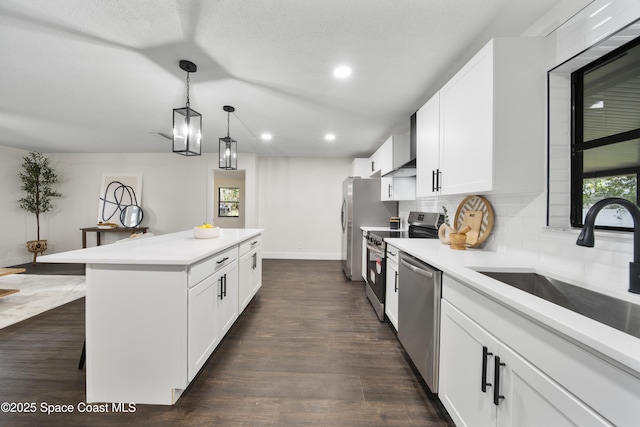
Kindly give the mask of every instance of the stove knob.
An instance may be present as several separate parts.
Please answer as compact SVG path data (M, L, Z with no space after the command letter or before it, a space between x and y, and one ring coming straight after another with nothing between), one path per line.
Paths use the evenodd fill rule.
M377 241L375 242L376 246L381 246L381 242Z

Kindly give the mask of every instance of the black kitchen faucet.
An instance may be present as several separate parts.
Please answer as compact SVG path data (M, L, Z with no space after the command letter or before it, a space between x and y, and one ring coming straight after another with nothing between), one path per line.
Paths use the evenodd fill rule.
M632 216L634 221L634 253L633 260L630 264L629 275L629 292L636 293L640 293L640 208L635 204L623 198L606 198L595 203L589 210L586 215L583 228L577 239L576 244L581 246L590 247L594 247L594 229L596 216L603 207L612 204L620 205L626 208Z

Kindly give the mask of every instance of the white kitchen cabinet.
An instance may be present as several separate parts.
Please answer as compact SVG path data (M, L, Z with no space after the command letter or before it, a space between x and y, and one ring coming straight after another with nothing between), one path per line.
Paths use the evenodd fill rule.
M370 176L375 177L385 174L393 170L393 137L389 137L374 153L370 158L371 168Z
M188 381L192 380L214 350L223 336L238 317L238 278L237 247L196 264L189 271L190 282L196 284L188 289L187 339L188 347Z
M238 317L239 310L238 297L238 264L235 260L233 263L227 266L222 270L216 274L219 278L218 283L217 303L218 321L221 338L226 334Z
M386 283L385 306L385 313L390 322L397 331L398 329L398 261L399 253L398 249L388 244L386 247L387 256L386 261Z
M540 191L543 186L544 141L545 99L545 75L543 56L543 42L542 38L494 38L441 88L438 95L430 100L419 112L417 127L418 137L417 142L419 176L418 197L495 192L506 193ZM435 148L435 133L438 132L439 145ZM439 119L439 127L434 121L437 115Z
M262 261L261 248L262 236L258 236L240 244L239 249L240 256L239 267L239 283L238 287L239 291L238 301L239 307L239 313L242 313L262 284Z
M554 381L495 338L484 329L445 300L442 304L441 333L440 398L457 425L480 426L559 426L607 426L611 425Z
M416 154L417 158L416 179L416 198L435 196L439 194L440 160L440 93L438 92L417 111L416 116Z
M352 162L352 169L351 176L365 178L370 176L372 171L371 170L370 158L355 158Z
M415 177L383 177L381 180L381 201L392 201L411 200L415 200L416 194L416 181Z
M445 274L443 278L443 291L441 325L440 384L440 398L457 425L482 425L479 420L486 419L475 411L487 404L484 399L489 399L494 407L497 426L526 425L637 426L637 408L640 401L640 379L596 352L555 330L541 325L508 306L486 296L471 285L467 285ZM501 357L499 392L505 399L498 399L498 404L493 403L496 357ZM486 393L481 391L483 355L482 347L488 348L486 382L491 384Z
M202 367L217 346L220 340L220 328L218 323L217 302L219 279L219 275L211 275L200 283L192 288L188 292L188 304L189 308L188 313L188 381L191 381Z

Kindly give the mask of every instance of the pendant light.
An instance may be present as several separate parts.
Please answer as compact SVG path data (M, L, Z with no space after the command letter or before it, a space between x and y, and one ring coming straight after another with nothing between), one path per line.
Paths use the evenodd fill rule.
M219 138L219 168L229 170L237 170L237 141L233 139L229 136L229 123L230 113L235 111L235 108L231 106L224 106L223 110L227 112L228 116L227 121L227 136Z
M186 86L187 90L186 105L185 107L173 109L173 152L179 154L187 156L197 156L201 155L202 119L202 115L190 108L189 87L190 80L189 74L197 71L197 66L192 62L185 60L180 60L179 65L181 69L187 72Z

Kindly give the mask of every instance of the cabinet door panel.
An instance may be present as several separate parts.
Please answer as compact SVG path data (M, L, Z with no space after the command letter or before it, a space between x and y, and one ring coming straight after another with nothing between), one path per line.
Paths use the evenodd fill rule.
M238 264L235 262L220 272L219 277L223 278L222 281L218 281L218 295L217 300L219 316L220 336L223 337L233 324L238 316Z
M455 76L440 90L440 120L441 144L442 194L456 194L492 190L493 164L493 131L494 127L493 106L494 99L493 86L493 47L490 43L481 51Z
M252 281L253 275L253 256L251 252L244 255L240 258L239 265L238 297L239 303L239 312L241 313L246 307L250 301L253 295L253 285Z
M394 328L398 331L398 319L397 321L398 309L398 268L396 263L392 262L391 263L387 257L386 284L385 313L389 319Z
M498 405L498 426L536 427L541 426L566 427L577 426L585 427L592 426L612 426L571 394L506 346L502 345L500 349L500 356L505 365L501 369L500 393L506 397Z
M487 387L485 392L481 390L483 369L483 347L486 346L491 354L486 359L486 382L493 383L493 356L498 350L498 343L480 327L443 299L442 303L441 320L440 366L439 397L455 423L460 426L496 426L496 410L492 400L493 394L492 384Z
M440 168L439 164L440 148L440 95L438 91L423 107L418 110L416 121L416 153L417 157L416 186L416 197L425 197L438 195L438 191L436 187L435 176L438 172Z
M218 286L218 275L213 275L189 290L188 296L188 380L191 381L199 370L204 364L217 345L220 340L216 306Z
M262 251L258 248L255 252L253 256L252 284L253 289L251 294L254 295L259 290L262 285Z

